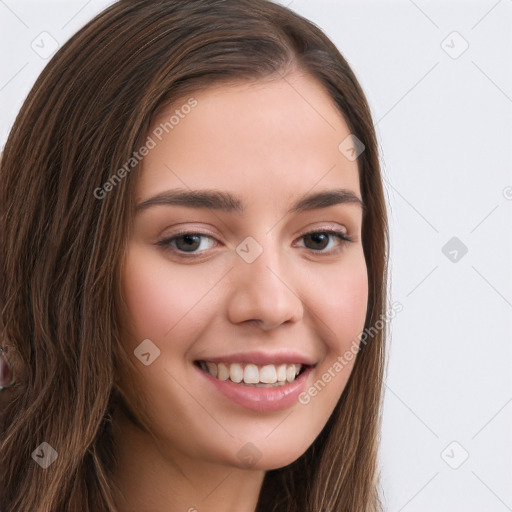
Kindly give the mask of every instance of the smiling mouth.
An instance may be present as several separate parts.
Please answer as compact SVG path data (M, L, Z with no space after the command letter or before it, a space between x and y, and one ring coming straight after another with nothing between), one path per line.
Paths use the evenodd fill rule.
M208 361L195 361L194 364L213 377L221 381L230 381L234 383L255 387L273 387L282 386L294 382L296 378L306 370L309 366L295 363L273 365L275 364L258 365L251 363L216 363Z

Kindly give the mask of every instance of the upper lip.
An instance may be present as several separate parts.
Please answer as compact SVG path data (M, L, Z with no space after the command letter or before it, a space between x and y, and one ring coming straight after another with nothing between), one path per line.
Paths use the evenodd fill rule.
M241 352L223 356L213 357L204 357L197 360L200 361L219 363L250 363L258 365L275 364L294 364L301 364L305 366L312 366L316 364L314 359L299 353L292 351L281 351L273 353L269 353L258 351L253 351L251 352Z

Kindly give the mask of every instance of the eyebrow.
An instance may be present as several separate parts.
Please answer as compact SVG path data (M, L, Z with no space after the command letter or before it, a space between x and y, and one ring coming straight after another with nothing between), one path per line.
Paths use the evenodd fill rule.
M141 212L155 206L183 206L193 208L205 208L235 213L241 215L244 210L242 201L231 193L214 190L192 190L176 189L163 192L139 203L136 207L136 212ZM334 189L305 195L292 205L287 213L298 213L327 207L339 204L357 204L364 210L365 206L362 200L352 191L345 189Z

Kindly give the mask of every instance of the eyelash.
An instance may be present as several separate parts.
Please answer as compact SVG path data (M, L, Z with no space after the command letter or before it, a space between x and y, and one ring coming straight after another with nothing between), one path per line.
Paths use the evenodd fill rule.
M157 242L156 245L172 252L184 258L193 258L200 257L200 255L209 249L197 252L190 252L182 251L172 246L171 243L178 238L189 235L190 236L199 236L214 239L213 235L192 231L179 231L171 236L163 239ZM309 235L320 234L327 234L336 237L340 240L340 244L338 248L353 241L346 233L333 229L321 229L307 232L299 236L299 240ZM336 247L326 251L325 250L311 249L304 247L315 254L323 254L327 255L336 251Z

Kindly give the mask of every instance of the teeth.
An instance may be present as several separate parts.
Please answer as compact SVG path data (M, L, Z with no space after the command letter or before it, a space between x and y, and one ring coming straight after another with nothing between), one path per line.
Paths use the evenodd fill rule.
M247 364L243 372L243 377L244 383L249 384L256 384L260 381L259 376L259 371L257 366L253 364ZM230 366L234 366L233 364Z
M277 382L277 371L275 366L271 364L262 367L259 372L259 380L263 383L272 384Z
M229 379L233 382L259 387L278 386L293 382L302 368L302 364L283 364L277 365L269 364L260 367L254 364L234 363L229 364L221 363L205 362L203 361L199 363L202 369L220 380L224 381Z
M217 378L223 381L227 380L230 376L229 371L226 365L220 362L217 366Z
M282 364L277 367L277 381L281 381L282 382L286 381L286 364Z
M286 371L286 378L287 382L293 382L297 373L296 368L294 364L287 366Z
M206 363L206 364L208 372L215 377L217 377L217 365L213 363L209 362Z
M236 383L240 383L244 378L244 373L245 373L240 364L236 363L230 365L229 372L229 376L230 380Z

